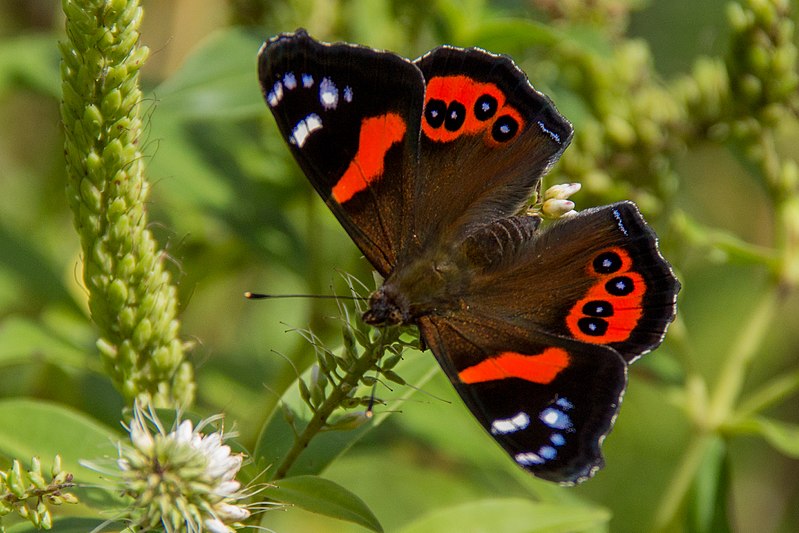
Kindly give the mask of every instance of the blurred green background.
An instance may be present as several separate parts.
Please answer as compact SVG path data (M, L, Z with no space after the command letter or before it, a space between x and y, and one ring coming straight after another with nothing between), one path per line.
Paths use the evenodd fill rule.
M300 370L314 362L311 348L291 327L309 327L331 346L341 342L335 303L298 299L253 303L242 298L243 291L325 293L346 291L341 272L351 273L371 286L371 270L291 160L260 95L255 69L256 52L266 37L302 26L321 39L353 41L415 57L444 42L510 54L579 130L586 121L582 95L570 90L544 44L498 29L501 20L551 21L555 2L513 0L464 2L336 0L146 0L141 40L152 52L143 70L145 131L142 148L153 187L148 204L152 230L165 251L180 292L184 338L197 341L192 354L198 382L197 412L224 412L245 446L252 447L267 415ZM612 515L608 530L636 532L650 528L696 430L677 398L691 372L703 376L712 390L718 370L739 341L757 299L771 284L766 268L693 245L675 229L671 215L678 211L705 225L764 248L774 245L774 210L761 179L745 165L733 144L700 142L674 150L668 198L649 211L663 248L683 283L676 337L632 368L630 383L616 427L604 446L607 465L593 480L571 490L537 481L515 467L470 416L440 372L381 426L369 433L323 474L364 498L389 532L433 510L492 497L538 498L554 504L584 503L587 509L606 508ZM0 0L0 398L31 397L67 405L117 429L123 402L106 377L94 344L97 334L87 315L86 294L80 283L79 243L66 202L57 43L64 35L59 3L51 0ZM664 83L691 70L697 57L726 55L729 32L724 1L623 1L601 3L612 16L563 27L580 46L611 50L623 39L640 39L651 51L656 78ZM787 532L799 531L799 462L755 436L729 434L722 459L730 490L697 513L727 512L734 531ZM788 287L778 315L759 344L743 392L757 391L777 376L797 374L799 330L799 297ZM267 513L262 523L275 531L363 531L359 527L291 509ZM795 119L780 128L775 142L785 158L797 160L799 133ZM795 389L766 414L793 425L799 423L799 402ZM574 198L580 208L621 199L612 189L588 189ZM653 186L651 194L658 198L665 187ZM681 521L674 530L694 527ZM646 189L647 175L637 177Z

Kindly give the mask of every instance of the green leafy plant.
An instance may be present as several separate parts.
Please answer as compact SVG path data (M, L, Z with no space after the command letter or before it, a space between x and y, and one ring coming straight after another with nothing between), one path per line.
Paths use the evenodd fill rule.
M56 454L51 471L51 478L49 482L44 477L40 460L35 456L31 461L31 469L26 471L22 467L20 461L14 460L11 468L7 471L0 471L0 517L15 511L20 517L27 519L35 526L42 529L51 529L53 522L50 507L61 505L65 503L77 504L77 499L72 493L68 492L74 485L71 474L61 469L61 458Z
M482 527L494 531L794 531L799 523L796 500L799 447L797 336L799 261L799 70L797 66L796 3L788 0L738 0L722 3L533 0L529 2L356 0L327 2L246 0L208 3L185 12L178 2L64 0L59 7L0 7L3 35L0 56L0 250L0 461L5 492L3 525L16 532L51 525L59 531L142 527L223 531L248 525L280 530L464 531ZM321 39L359 42L414 57L443 42L510 54L575 126L575 138L544 184L581 182L577 209L627 198L635 200L657 228L662 248L683 281L677 318L662 348L636 365L617 427L604 445L608 465L597 477L575 490L533 480L510 463L461 407L430 355L418 352L413 331L371 329L358 321L358 307L316 299L249 303L238 295L247 290L349 294L354 283L334 269L368 281L371 273L293 163L264 106L255 75L255 55L265 37L302 26ZM153 502L144 472L175 476L178 495L161 515L148 514L133 502ZM35 459L26 465L19 457L62 457L49 482ZM208 489L224 484L230 500L208 499ZM220 411L236 432L223 431L211 415ZM156 441L174 452L150 462ZM190 443L217 450L225 468ZM279 503L287 512L263 513Z

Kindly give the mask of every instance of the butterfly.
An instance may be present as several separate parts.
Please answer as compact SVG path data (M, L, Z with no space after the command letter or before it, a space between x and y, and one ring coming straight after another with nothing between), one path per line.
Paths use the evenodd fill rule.
M322 44L300 30L270 38L259 51L258 72L264 99L296 161L359 249L385 281L370 297L363 321L375 325L414 325L472 414L517 464L541 478L565 484L581 483L604 465L600 446L613 426L626 386L628 365L658 346L675 314L679 282L658 249L657 238L632 201L584 210L540 229L541 218L527 212L529 200L539 189L541 177L557 160L572 138L573 128L546 96L538 92L510 58L475 48L438 47L413 61L388 52L346 43Z

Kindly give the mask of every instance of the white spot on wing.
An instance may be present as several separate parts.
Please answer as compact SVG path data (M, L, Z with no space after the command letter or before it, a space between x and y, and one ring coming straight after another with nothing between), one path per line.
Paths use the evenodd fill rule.
M537 121L537 123L540 129L545 133L550 136L550 138L556 142L556 143L560 144L561 140L560 141L560 136L556 133L552 131L547 128L543 121Z
M497 419L492 422L491 429L491 433L495 435L511 433L526 429L530 423L530 417L524 412L520 412L510 418L504 419Z
M621 232L626 236L629 236L628 231L625 226L622 220L621 215L618 209L614 209L613 212L614 217Z
M352 102L353 98L353 91L351 87L347 86L346 85L343 92L344 100L348 103Z
M544 424L553 429L564 430L572 427L572 423L569 416L562 411L551 407L548 407L542 411L539 417Z
M302 74L302 83L304 88L309 88L313 86L314 82L313 76L310 74Z
M283 84L285 88L289 90L293 90L297 86L297 82L295 76L292 72L289 72L284 75L283 80Z
M302 148L310 135L316 131L322 128L322 122L320 117L316 114L312 113L302 120L297 123L293 129L289 141L301 148Z
M532 452L522 452L524 453L519 453L514 456L515 461L519 464L523 466L528 466L542 464L546 461L542 457Z
M272 89L267 95L267 101L270 106L274 107L278 105L282 99L283 95L283 87L280 81L276 81Z
M557 455L557 451L554 447L550 446L542 446L537 453L546 460L550 460L554 459Z
M336 108L338 103L339 95L339 91L333 82L328 78L323 78L320 84L319 91L319 100L323 107L327 110Z

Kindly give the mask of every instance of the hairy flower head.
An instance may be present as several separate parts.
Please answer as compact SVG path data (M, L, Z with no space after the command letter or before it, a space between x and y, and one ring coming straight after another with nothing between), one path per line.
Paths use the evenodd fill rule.
M174 532L178 531L224 533L230 532L251 514L240 502L246 496L241 490L241 485L235 478L242 464L243 454L233 453L228 445L224 444L226 437L222 431L203 433L202 429L217 418L205 420L194 427L191 421L178 419L170 431L165 430L153 410L145 411L136 406L129 427L130 445L121 444L117 465L121 473L121 482L123 493L135 500L129 509L128 519L138 528Z

